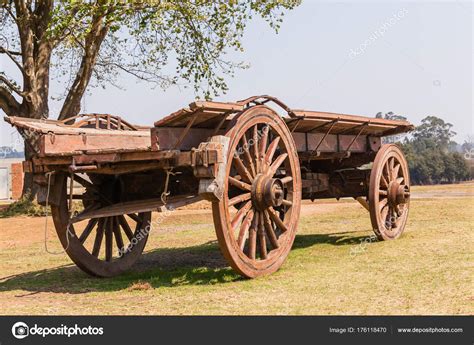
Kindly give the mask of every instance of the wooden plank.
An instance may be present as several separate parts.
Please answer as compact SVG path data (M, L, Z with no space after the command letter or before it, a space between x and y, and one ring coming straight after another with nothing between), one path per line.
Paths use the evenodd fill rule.
M394 127L399 126L412 126L410 122L401 120L390 120L386 119L374 118L364 116L356 115L341 114L337 113L315 111L301 110L293 110L293 113L297 116L301 116L307 119L314 119L327 120L332 121L330 120L338 119L344 121L355 123L362 123L366 122L370 120L370 124L381 125L385 125Z
M213 118L220 118L223 114L242 111L244 106L236 103L228 102L219 102L197 101L189 104L189 107L183 108L153 123L155 127L184 127L188 121L188 117L197 113L197 125L202 122L205 122Z
M87 135L71 135L57 134L53 136L49 135L43 135L40 140L40 156L54 156L58 155L62 156L78 154L84 151L96 150L99 151L106 150L110 152L124 150L134 150L138 151L143 150L148 150L151 145L150 135L144 136L101 135L95 135L91 136Z
M342 151L346 150L355 136L353 135L342 135L330 134L321 142L324 136L324 133L307 133L296 132L292 133L298 152L312 151L316 149L321 152L335 152ZM369 150L377 151L380 146L380 137L370 137L370 149L368 146L367 137L365 134L358 137L350 148L349 152L365 152ZM318 148L316 146L321 143Z
M174 145L182 134L183 128L169 127L156 127L151 129L151 145L154 150L169 150L174 148ZM187 134L176 149L183 150L190 150L193 148L197 148L201 142L207 141L208 137L225 133L223 129L216 134L214 129L202 128L190 128Z
M191 103L190 102L189 106L191 110L202 109L218 111L236 111L236 112L244 110L244 106L240 104L233 102L226 102L204 101L196 101Z
M132 130L113 130L90 128L78 128L71 126L67 126L60 122L54 120L34 119L15 117L8 117L4 119L9 123L17 127L45 134L49 133L74 135L85 134L88 136L96 135L101 136L107 135L108 136L120 136L125 137L130 136L134 137L139 136L145 137L149 136L149 127L143 127L136 131Z
M102 218L107 217L118 216L126 214L154 211L158 210L165 206L160 198L156 198L152 199L140 200L119 203L104 207L94 210L83 212L79 214L71 219L73 223L88 219ZM167 209L182 207L202 200L201 196L188 194L189 195L179 195L169 199L166 205Z

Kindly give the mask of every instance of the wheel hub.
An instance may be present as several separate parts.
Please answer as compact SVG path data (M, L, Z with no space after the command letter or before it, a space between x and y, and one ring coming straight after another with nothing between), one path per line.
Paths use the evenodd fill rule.
M395 206L406 203L409 196L409 189L408 185L398 183L398 182L394 181L389 184L388 191L388 199L389 203L393 206Z
M283 184L281 180L277 178L272 178L266 175L260 174L255 179L252 185L252 200L255 206L259 210L263 210L271 206L276 207L281 206L284 198L284 191Z

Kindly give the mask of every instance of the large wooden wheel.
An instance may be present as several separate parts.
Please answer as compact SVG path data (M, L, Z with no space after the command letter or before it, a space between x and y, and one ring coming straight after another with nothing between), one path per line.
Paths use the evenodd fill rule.
M53 219L57 233L63 247L70 258L77 266L90 275L102 277L111 277L122 273L128 269L137 261L144 249L148 235L151 216L151 212L121 215L88 219L69 225L69 213L68 209L69 191L66 175L55 175L55 183L59 184L58 189L60 191L59 202L57 206L51 206ZM73 178L85 188L85 193L74 194L72 198L82 200L85 210L95 209L117 203L121 201L120 184L120 178L113 176L105 176L93 178L89 181L83 177L77 175Z
M408 166L402 151L395 144L388 144L381 147L377 154L371 171L369 191L369 208L372 225L375 233L380 240L388 240L398 238L404 230L407 220L409 208L410 192L410 183Z
M229 151L223 197L221 201L213 203L213 215L217 236L221 250L233 269L242 275L251 278L275 272L284 262L294 241L299 216L301 200L301 181L298 157L293 139L285 123L275 112L264 106L256 106L243 113L232 121L227 134L230 138Z

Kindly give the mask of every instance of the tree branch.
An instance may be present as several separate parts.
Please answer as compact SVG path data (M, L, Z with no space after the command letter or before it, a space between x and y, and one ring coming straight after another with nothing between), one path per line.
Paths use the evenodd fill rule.
M25 96L24 92L22 92L18 86L17 86L3 75L1 73L0 75L0 82L4 84L12 91L16 93L20 96L23 97Z
M5 9L8 14L12 19L15 23L18 23L17 19L12 10L11 9L11 3L10 5L6 5L1 8Z
M2 47L0 47L0 54L6 54L15 64L24 75L25 72L22 65L15 59L13 55L16 55L21 56L21 53L17 52L13 52L6 49Z
M92 27L85 40L85 46L89 48L84 52L79 70L71 87L67 95L59 115L58 120L62 120L77 115L80 111L80 102L86 90L93 72L94 66L96 63L102 43L109 30L110 24L104 23L104 15L98 15L93 20Z
M3 53L12 55L17 56L21 56L21 52L14 51L8 50L2 47L0 47L0 53Z
M19 114L20 108L20 104L9 91L5 87L1 86L0 87L0 109L1 109L5 112L7 116L14 116Z
M110 66L117 68L126 73L131 75L137 79L152 83L166 82L171 83L170 78L167 78L151 71L144 70L127 66L121 65L115 62L110 62L101 60L96 63L97 66L106 67Z

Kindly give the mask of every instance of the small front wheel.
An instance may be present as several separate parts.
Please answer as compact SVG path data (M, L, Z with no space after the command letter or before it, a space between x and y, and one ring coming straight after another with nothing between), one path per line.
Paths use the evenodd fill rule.
M398 238L404 230L407 222L410 197L410 182L408 166L403 153L398 146L392 144L382 145L375 158L372 169L370 178L369 195L369 208L372 225L375 233L380 240L389 240Z

